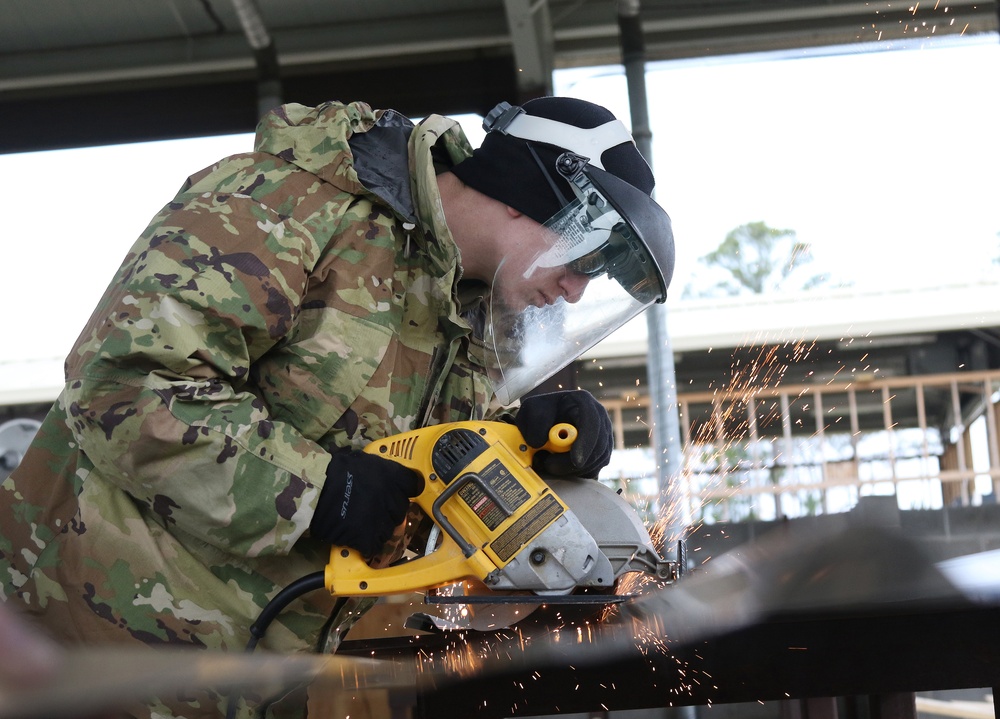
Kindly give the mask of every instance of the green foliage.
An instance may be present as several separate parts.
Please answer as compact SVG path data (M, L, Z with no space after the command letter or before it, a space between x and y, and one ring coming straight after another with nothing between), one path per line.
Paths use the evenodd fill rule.
M792 289L807 290L829 282L829 273L811 275L803 270L812 260L810 245L799 240L794 230L771 228L762 221L742 225L729 232L723 242L715 249L699 259L708 281L697 278L684 290L685 297L711 297L756 294ZM718 278L713 285L711 278Z
M808 517L809 516L815 516L819 514L823 504L822 499L822 494L819 492L807 492L803 498L800 494L800 501Z

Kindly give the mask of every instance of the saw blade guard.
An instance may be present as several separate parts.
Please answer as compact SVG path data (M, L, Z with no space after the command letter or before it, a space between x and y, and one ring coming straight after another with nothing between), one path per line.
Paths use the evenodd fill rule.
M685 561L682 542L678 542L676 559L666 560L659 554L637 512L623 497L609 487L594 479L542 477L572 511L584 534L599 547L602 570L579 584L578 588L586 591L611 592L607 599L621 599L615 594L631 583L629 574L641 580L640 574L659 582L669 582L680 578ZM501 592L481 584L476 585L466 582L462 586L445 588L448 598L443 617L425 613L420 615L428 631L457 631L461 630L492 631L519 623L535 616L540 605L525 598L523 603L517 603L516 595L525 595L514 587ZM582 617L589 617L594 610L561 603L563 599L551 595L552 606L559 608L559 618L565 621L576 612ZM500 597L496 603L490 603L489 596ZM470 597L467 605L461 602L462 596ZM562 595L567 600L575 597ZM457 612L454 605L462 607Z
M640 572L654 577L659 580L676 580L681 572L680 562L663 558L653 544L649 533L634 508L617 492L601 482L591 479L546 477L545 481L575 514L610 563L615 581L628 572Z

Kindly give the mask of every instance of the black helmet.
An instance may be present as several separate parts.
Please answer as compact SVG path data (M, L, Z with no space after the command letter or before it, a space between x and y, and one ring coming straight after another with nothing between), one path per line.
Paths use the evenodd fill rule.
M653 175L625 127L607 109L582 100L552 97L528 101L522 108L501 102L483 120L487 134L480 148L452 170L465 184L523 213L547 228L539 248L517 246L519 259L527 248L531 258L515 270L516 262L502 262L494 277L485 339L493 351L490 371L498 399L507 405L558 371L652 304L664 301L674 267L674 244L669 215L652 199ZM517 306L512 288L546 269L563 268L586 278L583 295L568 301L563 296L542 306Z
M651 170L639 152L626 128L610 111L596 104L573 98L544 97L526 102L522 108L502 101L483 120L486 137L473 156L455 166L452 171L468 185L546 225L584 192L596 190L622 217L627 237L613 234L605 256L607 271L626 287L653 296L650 301L663 302L674 270L674 243L669 215L650 197L655 183Z

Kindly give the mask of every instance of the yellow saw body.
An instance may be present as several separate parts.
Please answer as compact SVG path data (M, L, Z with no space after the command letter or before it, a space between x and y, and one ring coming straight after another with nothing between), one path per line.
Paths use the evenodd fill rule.
M536 451L566 452L577 436L576 428L567 424L554 425L544 448L529 447L516 426L501 422L467 421L422 428L370 443L364 451L396 461L422 474L425 488L414 500L440 529L440 541L420 556L389 567L372 569L357 550L333 546L325 573L325 585L332 594L342 596L377 596L423 591L473 578L494 591L530 591L540 595L565 595L580 587L600 587L611 590L618 575L626 571L645 571L666 579L676 575L676 565L661 559L634 512L617 494L592 479L562 480L551 483L577 498L577 508L587 514L588 528L549 483L531 468Z

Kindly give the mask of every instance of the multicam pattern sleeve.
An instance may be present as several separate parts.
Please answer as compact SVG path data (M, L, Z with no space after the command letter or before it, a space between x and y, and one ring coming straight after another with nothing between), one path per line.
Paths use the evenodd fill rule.
M344 231L343 203L330 202L335 191L277 157L247 155L233 158L197 177L158 216L127 257L68 360L66 402L74 437L97 470L170 526L231 553L246 556L286 552L308 527L312 504L323 482L328 453L289 423L274 420L250 370L259 357L294 339L311 273L324 250L323 240ZM287 372L302 371L332 348L303 349Z
M156 217L129 253L67 359L67 384L20 466L0 486L0 599L17 601L61 641L167 643L233 649L245 647L251 622L283 586L323 567L330 548L306 535L331 452L425 424L484 416L491 390L467 322L458 314L458 251L442 223L424 218L439 213L430 147L453 147L456 161L468 152L463 135L430 125L415 191L417 208L387 194L406 183L382 183L387 196L377 195L360 179L350 142L366 138L376 169L390 179L408 177L407 145L377 145L375 139L409 135L408 128L360 103L327 103L315 108L282 105L262 120L254 153L232 157L195 175ZM293 604L270 627L262 645L281 652L312 648L333 606L333 598L318 591ZM384 555L390 557L408 540L403 527Z

